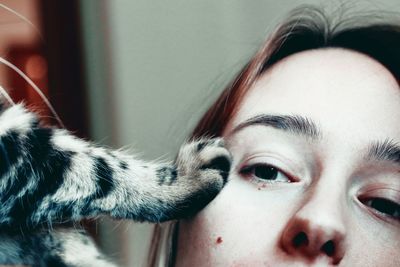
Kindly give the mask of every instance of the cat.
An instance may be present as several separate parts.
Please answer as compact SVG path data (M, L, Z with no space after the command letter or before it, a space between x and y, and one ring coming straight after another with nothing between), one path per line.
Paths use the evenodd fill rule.
M221 138L205 139L190 142L182 146L174 163L145 162L122 151L99 147L77 138L65 130L43 126L36 115L22 104L10 105L1 104L0 113L0 265L61 266L116 266L102 255L84 231L72 228L58 228L59 223L79 221L84 218L94 218L100 215L107 215L115 219L130 219L140 222L144 221L155 223L192 216L204 207L216 196L226 183L231 164L231 157Z

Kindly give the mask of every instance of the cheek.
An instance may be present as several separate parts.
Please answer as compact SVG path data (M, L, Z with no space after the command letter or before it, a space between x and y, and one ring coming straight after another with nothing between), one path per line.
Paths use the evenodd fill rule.
M400 232L398 226L394 227L390 226L378 221L372 220L368 214L363 214L358 210L351 215L352 220L348 225L346 241L348 250L346 252L347 256L344 266L379 266L396 267L400 266Z
M276 252L276 246L283 228L290 215L287 209L289 196L284 196L261 190L245 181L237 179L232 179L216 199L193 219L180 222L179 241L180 245L186 244L185 249L192 261L191 263L199 265L206 264L210 265L227 264L235 266L242 262L252 262L263 265L266 255L273 256Z
M348 236L348 242L352 245L349 245L347 251L346 250L347 257L345 257L342 263L343 266L367 266L365 267L374 266L396 267L400 266L400 251L399 247L394 247L390 245L394 243L393 240L388 240L383 244L376 240L378 239L372 240L366 236L359 235L355 236Z

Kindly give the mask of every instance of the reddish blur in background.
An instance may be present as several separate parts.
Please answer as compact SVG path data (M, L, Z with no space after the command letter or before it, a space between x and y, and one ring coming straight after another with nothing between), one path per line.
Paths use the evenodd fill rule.
M88 137L87 103L84 88L84 73L81 53L82 49L78 2L73 0L63 1L41 0L8 0L1 1L0 14L0 56L14 65L24 73L34 84L38 86L46 98L52 103L66 128L72 131L77 135L83 137ZM28 82L23 79L15 70L0 63L0 85L7 90L14 102L24 102L31 109L39 113L43 121L48 124L57 124L57 121L44 101ZM97 239L94 220L81 222L91 233Z
M12 63L27 75L41 90L56 108L57 112L67 128L84 137L88 135L86 107L83 76L81 49L81 37L78 5L77 1L58 1L46 0L42 1L32 0L7 0L0 3L5 6L0 9L0 56ZM27 82L22 79L15 71L3 65L0 65L0 84L8 91L15 102L23 101L41 114L44 120L50 123L57 123L43 101Z

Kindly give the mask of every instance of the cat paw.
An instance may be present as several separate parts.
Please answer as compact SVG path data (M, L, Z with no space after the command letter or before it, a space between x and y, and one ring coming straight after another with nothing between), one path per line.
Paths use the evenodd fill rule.
M181 213L181 217L186 217L191 216L203 208L216 197L227 182L231 166L232 159L230 154L224 145L224 141L220 138L215 138L211 139L203 139L185 144L180 150L176 163L178 178L182 190L182 198L176 204Z
M204 182L214 184L222 189L223 185L227 182L227 178L229 174L231 165L231 156L229 152L224 146L224 142L222 138L214 138L212 139L203 139L188 143L181 148L176 163L177 167L181 175L192 177L198 182L202 183Z

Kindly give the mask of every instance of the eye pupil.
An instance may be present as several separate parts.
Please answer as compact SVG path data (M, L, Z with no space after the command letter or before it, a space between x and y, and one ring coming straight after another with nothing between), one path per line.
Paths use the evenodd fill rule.
M258 177L259 178L267 180L276 180L278 174L278 170L276 168L269 166L264 166L260 165L254 167L254 175Z

